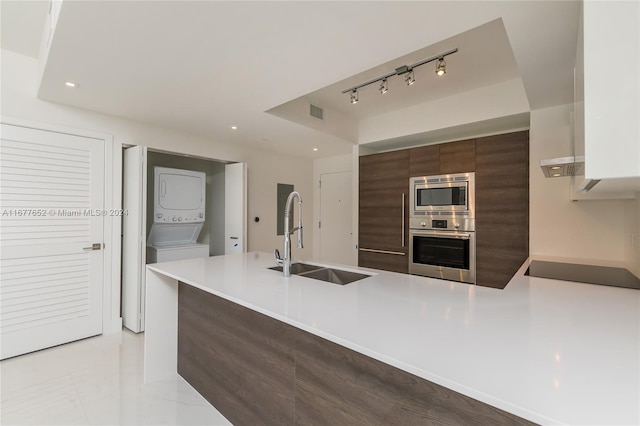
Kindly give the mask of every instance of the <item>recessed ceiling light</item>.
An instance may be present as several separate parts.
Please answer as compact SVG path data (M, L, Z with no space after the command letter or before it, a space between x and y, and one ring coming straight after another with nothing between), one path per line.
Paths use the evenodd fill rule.
M551 167L551 170L558 170L562 167L558 166L555 166Z
M313 151L318 151L318 148L313 148Z
M232 130L237 130L238 128L238 127L234 125L230 127Z
M73 88L77 88L79 85L78 84L73 82L68 81L64 84L68 87Z
M551 176L553 177L559 177L562 175L560 173L556 173Z

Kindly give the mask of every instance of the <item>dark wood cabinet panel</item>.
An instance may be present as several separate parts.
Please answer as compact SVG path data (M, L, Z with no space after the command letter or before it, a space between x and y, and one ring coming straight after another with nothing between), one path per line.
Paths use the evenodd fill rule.
M231 422L240 425L283 425L306 424L329 425L458 425L462 424L531 425L528 421L304 331L186 284L180 282L178 304L178 372Z
M440 145L440 170L439 174L465 173L475 171L476 166L475 161L476 152L475 147L475 139L467 140L448 143Z
M295 328L276 320L180 282L179 289L178 333L178 373L234 424L294 424L294 360Z
M359 247L363 248L407 253L408 231L408 202L409 154L407 150L402 150L364 156L360 157L359 178ZM402 267L398 264L397 255L383 255L376 259L365 259L358 265L380 269L408 272L408 264ZM378 264L371 264L370 260L380 260Z
M480 249L477 253L477 264L479 265L476 269L477 285L499 289L504 289L526 259L521 255L508 250L498 249L488 246ZM482 238L478 235L477 238Z
M475 139L465 140L435 145L431 145L409 149L410 165L410 176L425 176L446 174L471 172L475 171Z
M367 248L396 251L402 251L403 225L405 242L408 237L407 226L408 217L406 217L403 223L402 215L407 213L402 210L402 199L401 194L393 194L394 206L388 207L373 206L369 207L360 205L359 226L359 246ZM409 198L405 195L405 209Z
M296 345L296 424L351 425L507 425L532 425L528 421L366 356L308 333L299 333Z
M408 177L470 172L476 172L476 281L478 285L500 288L504 287L528 256L529 236L529 144L528 131L512 133L426 146L360 157L360 219L359 244L361 248L404 252L407 256L397 256L360 252L358 265L398 272L408 272L408 237L409 198ZM404 237L405 247L402 247L402 214L405 220ZM405 211L401 211L401 193L405 193ZM408 174L402 172L408 163Z
M429 145L426 146L409 149L410 168L409 173L411 177L435 175L440 175L440 149L441 145Z
M387 271L403 273L408 273L408 250L403 251L404 255L394 254L387 254L371 252L359 250L358 255L358 266L385 270Z
M395 178L408 177L408 161L409 155L407 150L401 150L363 156L360 157L360 178L372 183L389 180L395 180Z
M478 285L499 288L504 288L529 255L529 142L528 131L511 133L476 139L476 279Z

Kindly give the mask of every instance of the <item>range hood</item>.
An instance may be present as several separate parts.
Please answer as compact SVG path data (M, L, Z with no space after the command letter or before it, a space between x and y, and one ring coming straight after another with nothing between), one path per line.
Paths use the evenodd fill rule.
M540 166L546 178L556 177L573 176L584 175L584 156L570 156L564 157L540 160Z

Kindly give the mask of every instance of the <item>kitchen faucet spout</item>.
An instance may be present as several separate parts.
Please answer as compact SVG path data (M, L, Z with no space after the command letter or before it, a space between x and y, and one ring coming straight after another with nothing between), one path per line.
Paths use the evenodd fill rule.
M284 217L284 258L281 259L283 267L283 275L286 277L290 277L291 259L291 243L290 236L297 231L297 248L303 248L303 238L302 215L302 200L300 194L294 190L289 195L286 201ZM292 203L296 197L298 200L298 226L290 229L290 212ZM279 256L275 257L278 261Z

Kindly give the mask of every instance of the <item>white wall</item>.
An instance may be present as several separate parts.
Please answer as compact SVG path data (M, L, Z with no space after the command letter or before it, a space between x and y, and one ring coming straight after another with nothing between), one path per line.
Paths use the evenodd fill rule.
M122 144L140 145L171 152L178 152L208 158L232 161L243 161L247 163L248 173L248 251L270 251L282 245L282 237L276 236L276 183L292 183L305 199L304 223L311 223L313 198L312 181L312 160L289 157L263 150L211 140L198 136L149 125L114 116L110 116L39 100L35 97L38 67L37 60L6 50L1 50L2 62L0 92L0 106L2 116L109 134L114 136L115 176L121 176L121 156ZM308 234L306 247L297 256L309 258L312 252L312 233ZM114 304L110 311L112 318L119 318L119 304ZM119 301L119 281L107 284L113 287ZM121 195L119 186L113 196L119 202ZM258 224L252 220L255 216L262 218ZM113 257L120 259L119 253Z
M320 251L319 242L320 242L318 224L320 220L320 190L319 183L321 175L327 173L348 172L353 170L353 154L346 154L337 156L323 158L314 160L313 165L313 255L313 259L319 259L320 255ZM354 248L351 262L346 261L342 263L348 264L357 265L357 252ZM357 191L353 193L357 199Z
M248 153L245 158L248 165L248 244L250 251L262 251L273 252L277 247L283 254L283 236L276 235L277 221L283 221L283 217L277 217L277 183L293 184L295 191L299 192L303 201L303 227L312 223L313 201L312 170L312 161L289 158L284 158L256 150ZM309 232L304 232L304 249L298 249L292 243L292 252L294 259L310 259L313 251L313 234ZM294 209L294 219L297 223L297 209ZM260 217L259 223L254 221L254 217Z
M624 264L631 255L629 250L633 200L570 201L570 178L545 178L539 166L540 159L573 155L570 116L572 105L564 105L549 108L531 111L530 146L530 256L536 258L559 257L589 262L593 264L612 265Z
M376 116L359 120L358 140L361 145L377 141L412 135L504 117L528 112L530 107L520 78L458 94L434 101L392 111Z

